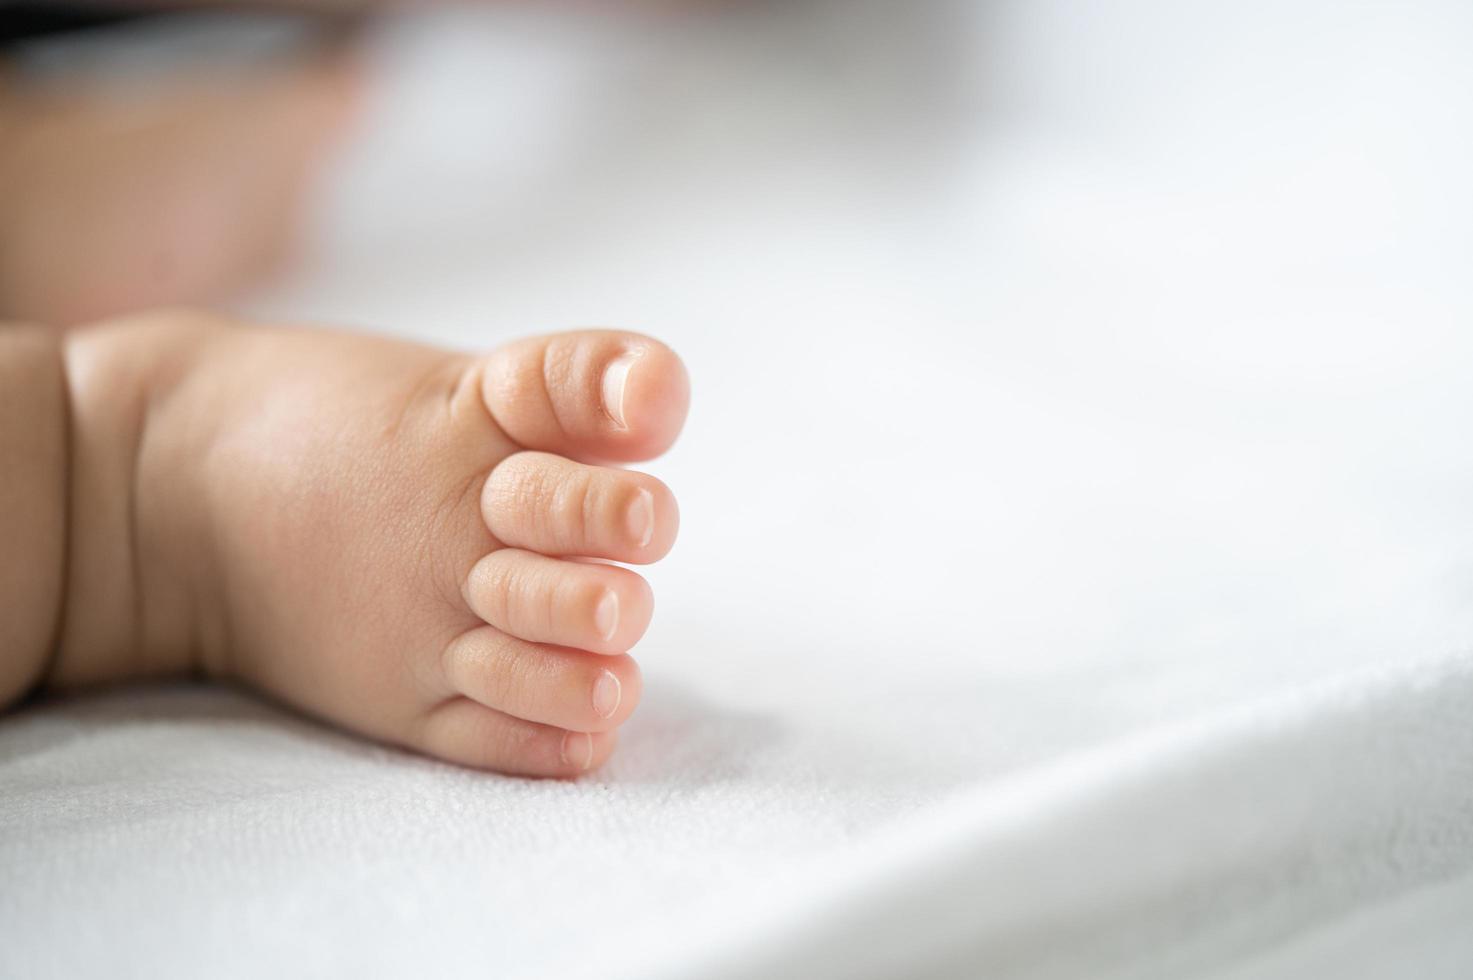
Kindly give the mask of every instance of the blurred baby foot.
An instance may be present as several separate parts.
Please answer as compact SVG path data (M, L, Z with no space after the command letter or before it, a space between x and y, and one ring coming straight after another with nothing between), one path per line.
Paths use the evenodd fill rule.
M42 84L0 80L0 297L0 317L69 325L161 304L214 302L266 275L288 256L311 180L349 120L359 83L351 55L335 46L302 63L186 73L141 85L97 80Z

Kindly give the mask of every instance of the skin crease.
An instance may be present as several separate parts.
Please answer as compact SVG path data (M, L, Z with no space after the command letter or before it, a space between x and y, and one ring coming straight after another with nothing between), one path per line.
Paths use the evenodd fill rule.
M579 557L648 564L670 550L679 520L673 496L653 477L591 464L649 458L669 447L685 417L689 386L680 360L659 342L634 334L594 330L529 339L479 358L377 337L239 325L196 313L163 311L67 335L63 355L72 401L68 575L58 643L41 684L52 691L145 676L191 673L232 680L364 735L468 765L527 775L570 776L604 762L639 698L640 674L628 653L653 613L649 587L633 571ZM638 352L622 386L623 428L605 410L607 367ZM631 509L649 512L649 527L631 527ZM42 670L35 653L20 672Z

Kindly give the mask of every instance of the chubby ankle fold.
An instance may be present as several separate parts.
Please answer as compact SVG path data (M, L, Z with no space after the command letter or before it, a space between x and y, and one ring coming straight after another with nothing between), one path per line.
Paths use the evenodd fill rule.
M40 685L57 648L66 587L66 573L69 448L68 398L60 332L36 326L0 323L0 711L13 705Z

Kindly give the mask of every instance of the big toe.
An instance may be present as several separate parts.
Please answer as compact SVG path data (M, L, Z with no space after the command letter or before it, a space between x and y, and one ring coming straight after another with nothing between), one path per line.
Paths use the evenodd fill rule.
M486 362L482 393L493 418L512 439L527 448L592 460L629 461L653 458L670 447L684 423L689 401L689 380L681 360L664 344L639 334L600 330L553 334L513 342L490 354Z

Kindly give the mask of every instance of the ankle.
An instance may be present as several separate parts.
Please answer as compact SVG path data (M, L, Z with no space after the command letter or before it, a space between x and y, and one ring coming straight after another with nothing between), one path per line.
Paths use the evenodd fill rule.
M16 701L40 684L55 650L65 588L67 468L67 398L58 334L41 327L0 324L0 540L5 544L0 556L0 709Z
M67 589L55 659L44 681L46 687L65 688L146 677L196 673L202 585L173 559L189 546L178 541L193 525L193 515L176 507L177 497L161 500L161 491L188 490L188 473L169 471L176 460L168 442L170 424L179 417L173 395L204 337L216 328L206 318L192 314L150 314L70 334L66 339L63 354L70 393L71 436Z

